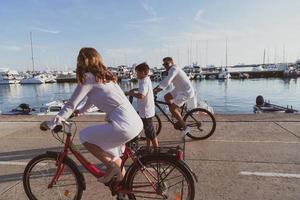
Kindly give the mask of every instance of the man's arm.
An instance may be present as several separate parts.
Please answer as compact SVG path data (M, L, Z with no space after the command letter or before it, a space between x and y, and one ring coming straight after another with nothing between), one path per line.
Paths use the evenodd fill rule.
M158 87L158 88L162 89L160 91L164 89L169 85L170 85L177 74L178 72L178 71L173 65L173 67L169 69L167 77L164 78L164 80L162 80Z

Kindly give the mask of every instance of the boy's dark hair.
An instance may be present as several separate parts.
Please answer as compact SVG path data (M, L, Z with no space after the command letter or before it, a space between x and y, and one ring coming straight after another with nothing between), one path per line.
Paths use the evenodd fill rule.
M168 62L173 62L173 61L172 57L165 57L164 59L163 57L163 62L170 61Z
M135 67L135 70L141 72L145 72L145 74L148 74L150 69L147 63L145 62L144 62L140 64Z

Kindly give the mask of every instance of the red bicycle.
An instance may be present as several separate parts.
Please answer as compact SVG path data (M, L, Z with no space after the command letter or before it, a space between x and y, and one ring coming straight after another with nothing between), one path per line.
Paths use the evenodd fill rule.
M175 147L167 147L154 150L148 150L138 145L138 139L128 142L122 157L122 161L121 168L124 168L126 162L130 157L133 162L126 171L126 173L122 181L118 182L113 179L108 185L113 195L118 194L125 194L128 198L133 200L140 199L172 199L177 200L182 199L189 200L193 200L195 195L195 189L194 184L197 178L188 165L183 161L181 148ZM37 156L30 161L26 167L23 176L23 183L24 189L29 199L33 200L54 199L67 199L78 200L82 198L83 191L87 188L84 177L77 165L69 156L72 153L88 172L92 174L97 178L104 176L105 172L101 171L97 166L91 163L82 155L77 147L73 144L73 140L76 133L76 123L71 121L67 121L56 127L52 132L53 136L59 141L64 143L64 149L60 152L56 152L48 151L44 154Z

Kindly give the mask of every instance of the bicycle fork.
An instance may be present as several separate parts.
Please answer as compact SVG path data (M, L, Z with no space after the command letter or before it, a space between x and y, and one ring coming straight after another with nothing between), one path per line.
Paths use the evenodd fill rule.
M58 181L59 177L60 177L64 170L65 166L63 163L64 157L65 159L66 152L60 152L58 157L56 161L56 166L57 166L55 174L48 186L49 189L53 187L53 185L55 185Z

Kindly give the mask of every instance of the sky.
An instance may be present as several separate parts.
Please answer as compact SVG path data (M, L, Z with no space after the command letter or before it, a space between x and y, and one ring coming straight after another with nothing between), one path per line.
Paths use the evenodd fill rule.
M8 68L18 70L28 70L32 69L30 42L30 32L32 32L34 58L36 69L41 70L68 70L76 68L76 58L81 47L95 47L103 57L107 65L114 66L123 64L130 65L146 61L152 67L161 67L161 61L163 57L172 56L178 65L183 66L196 62L202 66L213 64L217 66L226 65L226 48L227 50L227 65L246 64L258 64L263 62L263 56L265 51L265 62L294 62L300 58L300 21L300 0L196 0L107 0L0 0L0 68Z

